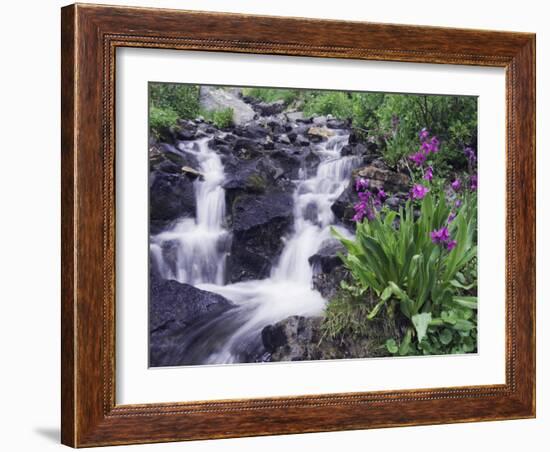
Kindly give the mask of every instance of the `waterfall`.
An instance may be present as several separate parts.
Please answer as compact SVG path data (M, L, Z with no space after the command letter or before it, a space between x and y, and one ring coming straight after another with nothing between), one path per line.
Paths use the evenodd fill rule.
M225 243L228 237L228 231L223 228L223 224L225 216L225 192L222 186L224 179L224 169L219 155L208 147L209 136L193 142L182 142L180 150L194 155L198 161L201 175L194 183L194 188L196 203L196 213L195 218L183 218L178 221L168 230L160 233L152 238L150 247L154 260L157 264L161 276L166 279L174 279L181 283L196 284L206 283L223 284L226 256Z
M331 209L332 205L347 186L353 167L357 165L357 157L342 157L340 153L342 148L348 141L349 135L335 135L319 146L318 153L321 157L321 161L314 176L310 178L304 177L303 172L294 194L294 227L293 233L282 252L278 265L273 268L271 277L279 281L294 281L306 284L311 284L312 272L308 259L319 250L326 241L331 239L330 227L334 222L334 215Z
M163 277L195 285L201 289L217 293L232 301L237 307L191 330L183 347L190 363L212 364L242 362L243 358L262 349L261 329L293 315L314 316L322 314L326 301L312 286L313 271L308 259L332 238L330 228L336 222L330 207L348 185L352 170L358 163L357 157L341 157L341 150L347 144L349 135L335 130L335 135L317 145L315 151L321 160L312 176L304 168L300 170L294 193L294 222L291 234L284 239L285 243L278 261L272 270L269 278L224 285L225 253L224 244L229 233L222 227L225 210L223 183L223 168L219 155L207 148L206 139L197 141L197 151L189 144L183 151L196 153L204 178L195 182L197 208L196 219L185 218L176 223L170 230L161 233L151 239L151 255L159 267ZM166 258L175 242L177 257L170 262Z

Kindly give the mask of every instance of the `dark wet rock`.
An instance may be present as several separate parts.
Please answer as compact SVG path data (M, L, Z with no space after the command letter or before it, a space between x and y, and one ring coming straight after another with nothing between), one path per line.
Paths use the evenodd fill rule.
M303 162L303 166L307 171L309 175L313 175L316 171L319 164L321 160L318 154L314 152L311 148L307 149L304 148L300 154L301 159Z
M279 114L283 112L285 108L285 103L282 99L271 103L261 102L254 104L253 107L254 111L263 116L271 116Z
M358 202L357 195L355 191L354 186L353 180L350 180L350 182L346 188L336 200L331 207L331 209L336 217L347 226L349 227L353 225L352 219L355 214L354 207L353 209L354 204Z
M277 147L272 153L271 151L270 157L278 163L283 169L285 173L285 176L291 179L296 179L301 165L300 152L290 147Z
M193 216L196 208L193 183L199 173L195 169L198 165L196 159L189 154L183 153L170 144L162 143L150 147L149 159L150 219L152 223L162 224L184 216Z
M228 258L228 281L233 282L254 279L261 279L267 277L274 261L282 250L283 244L282 239L289 230L292 224L293 202L292 195L285 193L271 193L263 195L243 195L236 198L233 203L231 211L233 236L230 254Z
M235 128L234 133L242 137L257 140L265 139L270 133L270 129L264 126L257 124L250 124L245 126L241 126L237 128Z
M336 296L339 290L341 282L344 281L350 282L351 279L349 270L343 264L335 266L329 273L318 273L313 276L312 283L313 288L319 292L325 299L329 300Z
M197 126L194 122L186 120L179 120L177 125L175 129L175 133L176 137L180 140L191 140L196 138L197 130Z
M331 118L332 119L330 119L326 121L326 125L328 128L335 129L344 129L349 127L350 126L350 122L348 120L344 120Z
M206 318L213 318L235 307L230 301L218 294L201 290L190 285L171 280L163 280L153 272L150 277L150 288L149 315L150 353L149 358L151 366L163 366L178 365L182 363L182 348L188 328Z
M356 143L362 142L360 135L358 134L356 130L352 130L350 134L348 139L348 143L351 145L358 144Z
M185 216L194 216L196 207L193 183L194 178L190 177L186 174L171 174L158 171L153 171L150 175L150 217L151 221L170 221Z
M314 268L314 272L318 272L329 273L337 267L344 265L338 253L346 253L344 246L337 240L331 240L329 243L321 247L314 255L309 258L309 263Z
M242 159L250 160L250 159L261 156L262 150L263 152L263 147L258 141L246 138L238 138L233 145L233 150L236 156Z
M305 136L301 135L297 135L295 142L297 145L302 146L307 146L311 143L310 142Z
M291 143L291 141L288 135L284 133L282 134L280 134L277 138L277 142L284 144L290 145Z
M349 144L344 146L341 151L341 155L344 156L359 156L359 157L367 155L369 152L367 146L361 143L357 143L353 144Z
M287 132L286 126L286 122L284 118L270 117L266 124L270 129L273 135L273 136L277 136L281 134L283 134Z
M371 324L372 327L367 335L361 337L347 338L331 338L324 333L323 328L324 317L316 317L292 316L274 324L266 326L262 331L262 339L265 349L269 353L271 361L293 361L362 358L388 356L389 354L384 346L385 340L389 337L393 337L399 340L402 335L400 328L396 326L394 322L386 318L374 319Z
M284 169L279 162L269 156L264 156L250 160L240 160L232 154L228 154L223 160L225 166L226 180L223 187L226 191L226 202L230 209L235 199L239 196L245 194L261 194L266 192L291 191L292 187L284 181L286 178Z

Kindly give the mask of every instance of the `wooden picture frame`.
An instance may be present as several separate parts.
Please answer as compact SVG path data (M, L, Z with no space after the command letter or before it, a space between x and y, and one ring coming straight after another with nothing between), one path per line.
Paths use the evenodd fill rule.
M535 417L535 38L534 34L321 20L75 4L62 8L62 378L62 443L76 447L189 440L463 422L527 418ZM181 402L141 405L116 405L115 400L115 95L115 50L119 47L135 47L211 51L501 67L506 69L506 195L506 383L501 385L444 388L200 402Z

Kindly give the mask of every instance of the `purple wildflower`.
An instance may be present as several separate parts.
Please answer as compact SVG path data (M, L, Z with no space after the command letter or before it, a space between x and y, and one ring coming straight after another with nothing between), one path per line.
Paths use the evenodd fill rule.
M378 199L380 199L382 201L386 199L387 197L387 195L383 189L379 189L377 195Z
M452 251L456 246L457 245L457 241L455 240L450 240L446 243L446 247L448 251Z
M431 152L435 153L439 152L439 147L440 143L437 137L435 136L431 138L430 144L431 142Z
M470 176L470 188L472 191L476 191L478 186L478 178L477 174L474 174Z
M461 187L461 183L460 179L455 179L451 184L451 188L456 192L458 192L459 191Z
M422 141L424 141L428 138L429 134L429 130L428 132L427 128L423 128L419 133L419 139Z
M412 199L417 199L419 200L424 198L429 191L430 190L426 187L420 184L415 184L412 189L411 191L411 195Z
M426 170L424 174L423 179L428 180L426 181L431 181L433 178L433 169L430 165Z
M413 161L417 166L421 166L426 160L427 157L425 153L421 152L417 152L409 156L409 159Z
M426 142L423 142L420 148L420 152L424 153L422 154L428 155L431 151L432 148L430 143L428 141L424 141Z
M460 199L457 199L455 202L455 207L457 207L457 208L461 206L462 202Z
M456 214L453 210L452 213L451 211L448 217L447 222L447 223L451 223L456 217Z
M447 243L450 237L449 234L448 228L445 226L441 228L442 229L432 231L430 234L432 242L436 244L443 244Z
M355 189L357 192L367 189L369 186L369 182L367 179L363 178L357 178L356 181L355 185Z
M470 164L475 164L477 157L475 152L471 147L467 147L464 149L464 153L466 157Z
M354 205L355 214L352 219L353 221L357 222L361 222L366 214L368 208L366 203L364 202L360 202Z

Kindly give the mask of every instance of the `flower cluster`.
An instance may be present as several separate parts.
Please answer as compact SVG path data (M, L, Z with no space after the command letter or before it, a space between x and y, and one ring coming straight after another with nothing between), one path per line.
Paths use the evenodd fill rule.
M446 225L440 229L435 230L430 233L431 239L433 243L439 245L443 246L450 251L455 248L457 244L456 240L451 239L449 231Z
M429 131L424 127L419 133L419 138L421 143L420 148L417 152L410 155L409 158L412 161L418 166L422 166L426 161L430 153L435 153L439 152L439 146L440 142L436 136L430 137Z
M356 179L355 188L358 194L359 202L354 205L355 214L352 220L356 222L361 222L365 217L370 221L375 218L375 212L381 208L383 203L386 199L387 195L383 189L373 190L369 189L369 180L362 178Z

